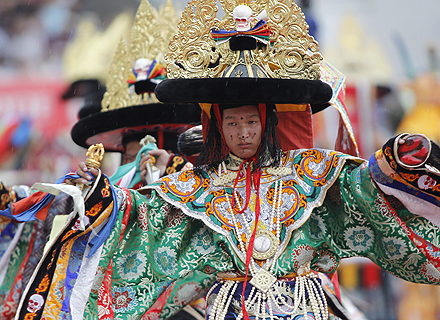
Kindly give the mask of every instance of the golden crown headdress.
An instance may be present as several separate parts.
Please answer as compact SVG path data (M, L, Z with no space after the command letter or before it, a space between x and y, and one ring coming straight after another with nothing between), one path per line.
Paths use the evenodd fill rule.
M239 53L230 49L227 43L216 45L211 34L212 29L234 30L235 24L233 17L233 10L240 3L230 0L221 0L220 2L225 15L221 21L216 16L218 8L215 0L193 0L186 6L178 26L178 32L174 37L169 46L170 52L164 57L167 62L167 74L169 79L186 78L209 78L218 77L225 68L236 60ZM319 45L308 33L308 26L301 10L293 1L283 0L261 0L257 1L244 1L256 15L264 10L267 10L267 24L270 30L269 45L262 49L258 49L249 60L247 64L255 64L262 68L267 77L283 79L310 79L315 80L320 78L319 62L323 59L318 51Z
M154 90L158 99L163 102L181 103L197 102L209 117L212 104L238 105L263 103L275 105L278 111L288 111L303 110L304 106L309 105L312 113L320 112L331 104L338 109L349 134L351 141L347 142L351 149L357 151L352 130L342 101L343 97L345 77L324 60L319 52L319 45L312 36L308 34L308 27L301 9L291 0L232 0L219 0L222 9L225 13L221 20L217 18L218 7L215 0L192 0L187 5L178 24L178 31L169 45L169 51L165 58L167 65L167 80L162 81Z

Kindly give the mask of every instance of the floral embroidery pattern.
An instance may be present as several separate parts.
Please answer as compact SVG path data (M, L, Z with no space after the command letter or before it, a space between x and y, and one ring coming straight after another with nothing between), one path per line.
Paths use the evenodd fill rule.
M214 251L214 245L212 236L207 227L205 227L196 232L191 240L191 245L198 253L202 254L206 254L210 253Z
M153 312L146 314L144 318L143 316L143 319L148 320L159 320L160 318L160 313L158 312Z
M359 252L363 252L368 250L372 245L374 240L374 236L372 230L366 227L358 226L359 227L349 228L344 232L344 236L348 246L353 250Z
M436 282L440 281L440 270L439 270L432 264L428 262L424 264L423 264L420 270L421 274L425 277L430 281L436 281Z
M175 210L171 213L166 215L165 221L166 225L168 228L175 227L183 222L184 216L184 214L179 210Z
M157 290L161 292L162 291L166 290L172 283L174 281L170 280L169 280L162 282L157 288Z
M337 259L329 252L328 251L324 251L321 255L316 263L314 263L315 268L313 269L321 272L330 273L336 271L338 264Z
M124 312L130 311L138 305L138 303L135 296L135 292L132 288L128 287L113 287L112 290L112 302L114 306L115 312L119 313Z
M438 259L440 254L438 251L439 250L434 250L434 248L432 244L428 244L430 245L427 245L426 250L430 257L435 258L433 259Z
M138 213L138 221L140 229L144 231L148 231L148 212L147 205L146 203L142 203L137 207Z
M313 248L311 246L307 245L300 245L293 250L292 255L292 260L294 264L296 267L304 264L312 260L314 256L315 252Z
M118 271L123 279L127 279L128 280L133 279L138 277L145 271L146 263L146 258L145 254L138 251L135 251L123 256L118 259L116 264Z
M173 250L169 248L163 247L165 248L160 248L156 251L154 253L154 259L157 265L162 272L169 275L173 274L177 266L176 265L176 252Z
M377 194L374 202L376 207L384 216L391 217L392 215L389 208L388 207L385 200L384 200L380 194Z
M406 255L407 249L405 243L402 239L394 237L388 237L383 239L383 243L385 251L388 257L393 260L402 258Z
M309 224L310 236L314 239L322 239L326 233L326 228L323 219L319 216L313 213L309 219Z
M195 282L191 282L191 283L184 284L183 286L179 287L174 297L174 301L176 305L184 305L188 304L193 301L200 296L200 287Z

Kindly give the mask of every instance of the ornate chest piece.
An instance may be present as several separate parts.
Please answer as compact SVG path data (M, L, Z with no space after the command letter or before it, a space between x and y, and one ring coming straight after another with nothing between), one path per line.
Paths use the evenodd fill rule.
M252 257L257 260L266 260L274 256L278 248L279 242L277 238L272 232L265 230L257 230L256 235L254 242ZM247 244L249 247L249 239Z
M260 269L256 275L250 280L250 284L257 288L262 292L265 293L274 285L277 280L277 278L268 271L264 270L265 269Z

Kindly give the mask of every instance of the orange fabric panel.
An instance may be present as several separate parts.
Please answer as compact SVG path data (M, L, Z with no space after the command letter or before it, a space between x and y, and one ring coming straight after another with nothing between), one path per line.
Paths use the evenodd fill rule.
M16 214L26 211L39 202L45 197L47 193L39 191L37 191L29 196L12 204L11 205L12 208L11 212L13 215ZM44 207L39 211L36 213L36 217L40 220L45 220L47 216L48 211L51 207L52 201L51 201Z
M278 112L278 118L277 133L281 146L284 151L306 148L313 148L314 145L313 140L313 128L310 107L306 111L294 111Z
M53 201L50 201L47 205L37 212L35 216L36 216L37 219L44 221L46 218L49 210L51 206Z
M12 204L13 209L11 213L16 214L25 211L29 209L34 205L41 201L44 197L46 193L39 191L37 191L29 196Z

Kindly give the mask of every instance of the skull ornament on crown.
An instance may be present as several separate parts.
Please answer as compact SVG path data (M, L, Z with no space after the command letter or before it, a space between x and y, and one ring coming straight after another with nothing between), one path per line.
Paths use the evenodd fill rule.
M437 183L434 179L427 175L422 175L418 180L418 187L423 190L425 190L432 189Z
M250 25L253 14L252 10L249 6L243 5L238 5L238 6L234 8L233 12L232 12L234 20L236 24L236 30L239 31L246 31L251 29Z
M148 77L148 72L151 65L152 61L146 58L140 58L135 62L134 69L136 73L136 81L146 80Z
M44 303L44 298L39 294L33 294L32 296L31 294L28 304L27 311L33 313L35 313L39 311L42 307Z

